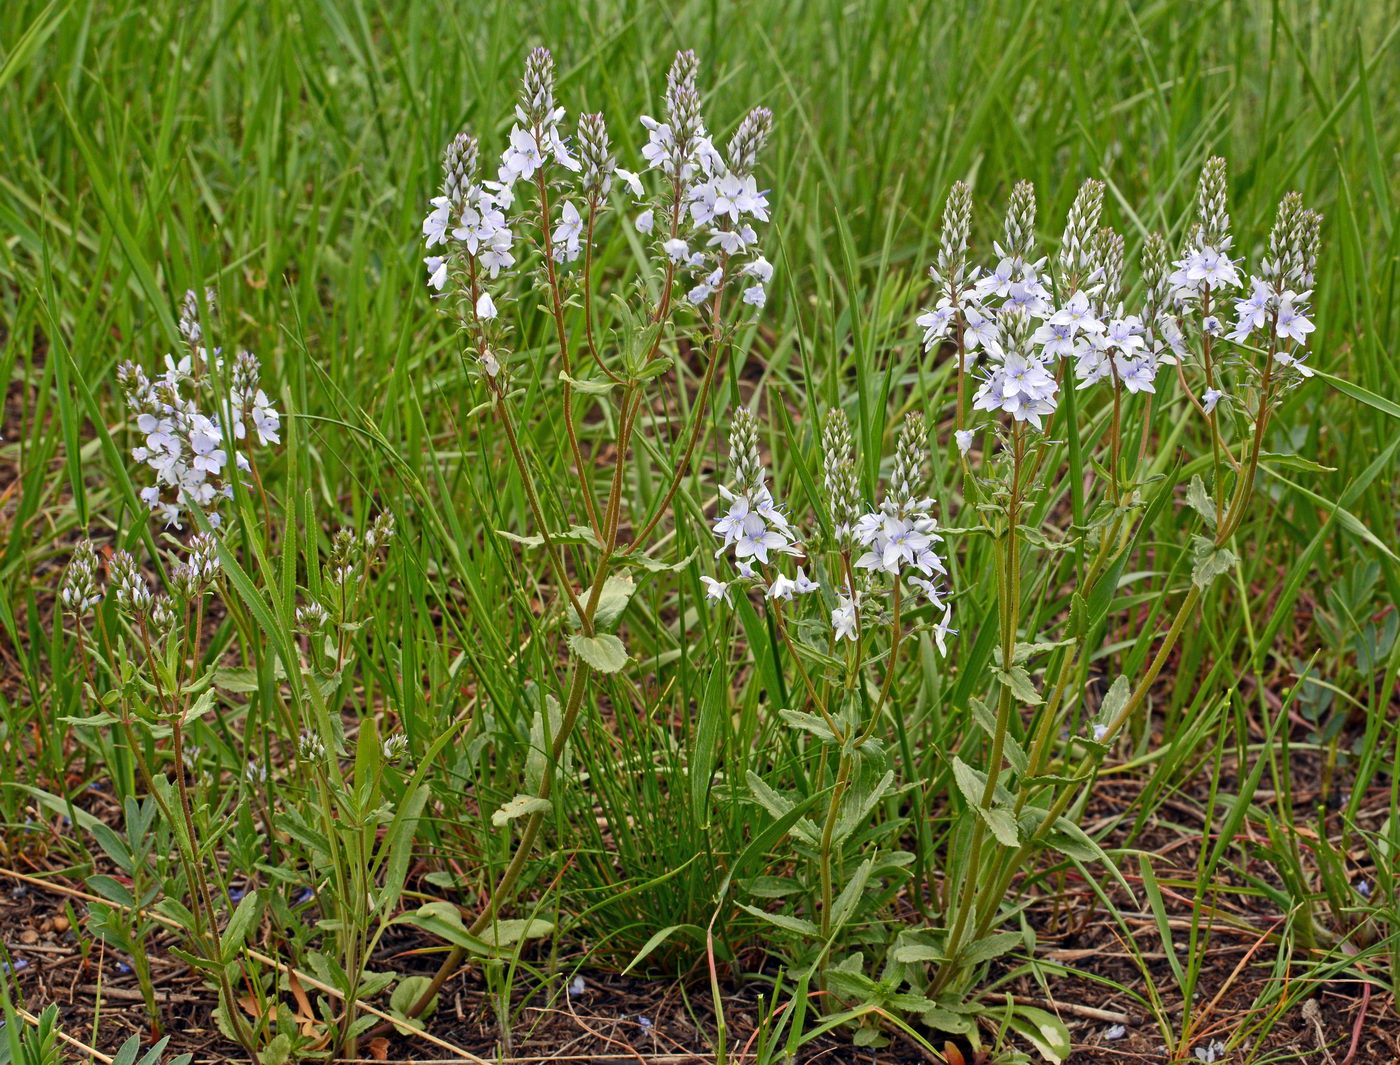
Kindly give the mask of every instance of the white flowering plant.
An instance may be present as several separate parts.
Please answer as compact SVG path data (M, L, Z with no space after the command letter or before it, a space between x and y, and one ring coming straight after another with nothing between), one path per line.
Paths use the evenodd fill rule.
M702 111L696 55L679 51L667 74L660 118L640 116L646 139L636 172L618 165L602 113L583 113L572 137L555 93L554 59L547 49L536 48L527 58L509 141L492 170L476 137L465 132L452 139L444 156L442 189L423 222L429 290L456 329L465 366L479 382L526 495L533 532L502 532L503 537L542 552L569 629L570 680L538 715L531 733L549 737L543 760L492 818L495 828L520 832L486 902L470 922L445 921L434 903L409 919L450 940L453 948L404 1011L411 1018L423 1013L469 954L491 954L484 935L499 947L551 931L546 921L501 921L551 809L559 769L597 680L625 669L629 654L616 628L642 577L688 565L646 554L643 548L666 519L699 443L724 357L737 328L763 309L774 268L761 252L758 228L769 221L769 201L754 172L772 129L772 113L762 106L749 110L722 149L713 140ZM529 304L514 304L507 284L522 272L539 295L559 369L557 396L573 484L548 486L560 513L549 513L539 479L557 463L529 451L517 422L527 415L512 382L532 354L516 338L528 334ZM654 393L675 378L675 348L682 339L702 354L702 375L678 433L638 445L639 425L653 422ZM597 262L608 239L643 241L649 270L646 282L605 301ZM624 493L631 466L670 452L659 467L666 485L644 513ZM606 448L610 469L585 450L579 424L600 417L614 430Z
M753 414L741 407L730 424L732 476L713 527L724 572L704 579L709 599L723 610L739 595L759 601L782 639L779 668L793 674L782 721L818 741L794 788L778 789L750 773L751 798L788 827L796 849L793 877L763 883L763 896L807 900L794 910L744 909L799 939L793 963L799 986L823 986L864 1045L884 1042L887 1012L918 1018L926 1027L976 1038L977 1001L989 964L1034 942L1028 927L1006 930L1020 909L1015 889L1043 853L1100 866L1130 891L1114 862L1080 825L1079 814L1099 763L1137 719L1187 623L1214 582L1234 567L1233 541L1252 503L1271 416L1284 393L1308 379L1309 308L1321 218L1287 195L1246 295L1225 206L1225 163L1216 157L1202 173L1196 216L1174 261L1155 233L1145 240L1140 285L1125 279L1123 237L1101 223L1103 185L1089 180L1074 201L1052 268L1035 243L1035 192L1027 182L1015 186L993 266L977 267L969 255L971 189L955 184L944 215L932 306L916 319L927 356L950 371L949 410L912 411L903 421L886 489L862 481L845 413L832 410L803 482L816 485L825 510L806 537L766 481ZM1165 616L1151 659L1112 679L1101 699L1090 699L1087 669L1119 604L1115 594L1140 532L1179 492L1191 524L1189 583ZM934 689L967 709L970 733L944 737L951 750L932 779L897 779L912 762L903 707L914 673L946 670L955 601L965 616L983 614L957 672ZM1205 421L1212 451L1184 464L1159 450L1153 402L1185 406ZM928 416L939 419L962 492L940 506L925 496ZM1006 1021L1055 1061L1069 1051L1068 1030L1042 1008L1016 1006ZM932 826L893 816L872 830L872 813L913 789L912 817L931 817ZM925 927L908 927L891 912L907 895Z

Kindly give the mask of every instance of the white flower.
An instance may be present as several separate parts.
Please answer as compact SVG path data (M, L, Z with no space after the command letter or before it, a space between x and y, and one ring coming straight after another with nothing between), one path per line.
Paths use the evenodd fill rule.
M805 574L803 567L798 567L796 571L796 576L794 580L794 588L797 594L801 595L811 593L817 591L820 587L819 583L808 578Z
M935 581L917 576L911 576L908 580L909 585L923 593L931 605L938 607L944 606L942 590ZM942 572L941 559L938 571Z
M1194 1053L1198 1060L1211 1065L1219 1060L1225 1054L1227 1049L1224 1043L1219 1040L1215 1040L1205 1047L1194 1047Z
M1031 338L1031 342L1042 347L1042 357L1047 360L1058 358L1068 358L1074 356L1078 348L1075 331L1071 324L1047 322L1037 328Z
M972 430L956 430L955 435L956 443L960 454L964 455L968 454L974 439L974 434Z
M946 658L947 654L946 640L949 635L957 635L957 630L950 629L950 624L952 609L951 605L945 607L943 616L937 625L932 630L939 653Z
M441 292L447 280L448 274L446 259L442 257L430 256L423 260L429 272L428 285Z
M571 201L565 201L561 210L561 220L552 233L553 254L556 262L574 261L580 254L580 239L583 229L583 222L577 209Z
M649 168L661 167L668 172L672 169L671 158L675 148L673 133L669 124L658 122L648 116L642 115L640 121L649 133L648 143L642 148L642 156L647 162Z
M500 228L493 233L488 244L484 245L479 260L482 266L487 269L490 277L495 279L503 269L507 269L514 264L514 257L510 250L513 238L510 229Z
M868 513L858 520L854 532L856 541L869 549L855 561L856 567L898 575L903 565L911 565L928 575L943 570L942 560L931 550L932 542L941 539L934 531L936 524L931 518L914 516L903 517L890 512Z
M1314 325L1294 303L1300 298L1292 292L1286 292L1282 297L1279 304L1277 320L1278 335L1292 338L1299 344L1306 344L1308 334L1314 331Z
M761 309L766 304L766 290L761 283L745 288L743 294L743 303L754 306Z
M1001 354L997 324L994 316L973 304L968 304L963 308L964 330L964 345L966 350L971 351L981 346L996 358Z
M1274 290L1264 281L1257 277L1251 277L1252 293L1248 298L1234 301L1238 318L1234 329L1228 334L1228 338L1236 342L1243 342L1255 331L1263 327L1266 323L1273 304Z
M446 197L439 196L430 201L433 205L433 209L424 219L422 230L428 247L445 242L448 228L450 223L450 203Z
M654 214L652 209L648 209L639 214L635 221L635 227L640 233L649 234L652 232L654 225Z
M925 350L929 350L946 338L954 318L951 306L941 303L937 308L927 311L916 318L916 324L924 329L923 344Z
M1156 370L1156 361L1152 356L1147 355L1138 358L1127 360L1121 365L1120 378L1123 386L1129 393L1155 392L1154 382Z
M1108 732L1108 725L1101 723L1097 723L1092 726L1093 741L1101 743L1104 739Z
M1007 356L1005 363L992 369L974 398L974 408L994 412L999 410L1011 414L1016 421L1028 421L1037 429L1041 428L1041 417L1052 413L1056 406L1056 380L1042 362L1013 353Z
M272 407L265 393L260 388L255 395L250 415L261 445L280 442L280 414ZM238 457L240 469L246 460L241 453Z
M1225 394L1219 390L1214 388L1209 388L1201 396L1202 407L1207 414L1212 413L1221 399Z
M705 586L707 600L730 602L728 584L703 574L700 579Z
M1010 257L1002 257L994 269L985 273L975 284L976 293L980 299L992 296L1003 298L1008 296L1012 284L1016 279L1019 263Z
M1239 287L1240 279L1234 263L1224 251L1207 245L1200 245L1185 258L1174 263L1177 268L1169 279L1181 297L1188 298L1197 294L1206 286L1216 289L1223 287Z
M1142 322L1137 316L1130 315L1125 318L1112 320L1108 323L1104 338L1106 346L1114 348L1124 355L1131 355L1136 351L1144 349L1146 345L1143 335L1144 329Z
M483 291L476 302L475 311L479 319L490 320L497 318L497 308L489 292Z
M509 137L509 145L502 157L503 183L509 184L520 178L528 180L533 177L537 169L544 164L544 155L533 132L516 124Z
M201 419L206 423L204 427L193 431L189 440L193 457L191 465L196 470L218 475L228 459L224 449L218 446L221 442L221 436L217 435L217 430L205 419Z
M643 194L643 188L638 174L620 167L616 167L613 172L631 191L634 196L641 197Z
M742 273L755 279L762 284L766 284L771 280L773 273L773 268L766 258L760 256L743 268Z
M714 533L722 538L726 547L736 541L743 532L743 524L751 509L751 504L747 495L734 496L727 489L721 488L721 493L732 502L729 510L715 522L712 528Z
M772 600L791 600L797 591L796 583L792 579L780 574L772 582L768 590L768 598Z
M679 238L673 238L666 241L663 245L663 249L672 263L681 264L689 258L690 250L686 241Z
M1052 315L1048 320L1049 324L1069 326L1072 334L1095 333L1103 333L1105 329L1104 324L1095 316L1087 295L1082 289L1074 293L1067 304Z
M734 543L735 558L741 560L752 557L762 564L769 564L769 550L781 550L789 545L788 539L781 533L770 529L760 516L751 513L744 521L742 533Z
M1305 364L1306 350L1301 354L1296 354L1279 350L1274 357L1279 364L1291 367L1299 373L1302 377L1307 378L1314 376L1314 371Z
M834 638L838 641L844 639L854 642L857 637L857 624L858 620L856 607L853 599L843 595L838 597L838 607L831 612L831 620L834 632Z

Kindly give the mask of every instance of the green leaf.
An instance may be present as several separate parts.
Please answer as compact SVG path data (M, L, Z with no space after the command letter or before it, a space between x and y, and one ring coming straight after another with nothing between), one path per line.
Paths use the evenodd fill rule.
M615 386L615 382L608 380L603 380L583 378L575 378L561 371L558 378L579 393L589 395L607 395Z
M74 726L90 728L106 728L119 723L122 719L106 712L81 717L71 716L62 716L58 719L61 723Z
M1011 810L1004 807L983 808L979 806L977 812L987 824L993 835L1002 846L1017 847L1020 843L1016 820Z
M492 825L500 827L515 819L532 814L537 811L546 812L553 808L549 799L522 794L517 794L513 799L502 805L492 816Z
M585 526L573 525L563 533L550 533L550 540L556 544L581 545L602 548L593 530ZM535 547L545 544L545 537L539 534L531 535L520 535L504 530L497 530L499 535L526 546Z
M770 913L761 909L740 903L740 908L754 916L785 930L814 938L820 938L821 934L817 925L811 921L786 914Z
M993 669L993 675L1011 690L1013 696L1019 701L1027 705L1039 705L1042 701L1031 680L1028 672L1023 666L1014 665L1009 669Z
M260 689L257 670L249 667L222 667L215 670L213 676L213 685L226 692L236 694L257 693Z
M1024 945L1024 936L1018 932L1003 932L987 936L968 943L959 951L958 962L968 966L976 966L1001 956Z
M469 933L463 925L458 907L445 902L437 901L425 904L415 911L405 913L394 919L393 924L408 924L428 932L476 956L488 956L494 953L492 946L482 939Z
M971 698L968 703L974 721L986 734L989 738L994 738L997 730L996 716L987 705L977 698ZM1009 732L1004 738L1004 755L1017 773L1024 773L1028 764L1028 759L1020 743Z
M824 719L818 715L789 709L780 709L779 714L780 718L794 727L808 732L816 736L826 743L835 744L837 740Z
M999 843L1011 847L1019 845L1019 835L1015 819L1010 810L1003 806L988 808L983 805L983 797L986 786L986 775L972 768L955 755L953 761L955 782L968 803L986 823Z
M968 804L974 808L982 805L986 782L985 774L981 773L965 763L958 755L953 756L953 766L955 782Z
M100 896L127 908L135 909L137 903L130 890L123 884L112 877L104 874L97 874L88 878L86 883L89 888Z
M498 948L504 948L529 939L541 938L554 932L554 923L537 919L512 919L497 922L483 932L483 938L488 944Z
M1347 379L1338 377L1322 371L1315 371L1315 376L1326 381L1334 388L1344 394L1392 417L1400 419L1400 405Z
M858 903L863 894L873 868L873 859L867 858L861 864L833 903L831 913L831 926L837 929L843 927L855 912Z
M1216 504L1211 497L1200 475L1192 475L1186 494L1186 501L1203 519L1210 528L1214 528L1217 520Z
M668 572L679 572L689 566L699 552L697 548L678 561L670 563L641 554L624 554L614 557L613 564L629 566L655 573Z
M1007 1018L1007 1023L1022 1036L1029 1041L1046 1060L1057 1065L1067 1060L1072 1046L1067 1028L1056 1016L1042 1009L1015 1004Z
M775 817L781 817L788 813L793 807L794 803L781 795L772 788L753 771L747 771L746 780L752 795L766 810Z
M1212 539L1195 535L1192 539L1192 555L1193 561L1192 582L1202 589L1207 587L1219 576L1228 572L1237 563L1237 558L1229 549L1217 546Z
M628 658L623 642L615 635L608 633L599 633L591 637L580 634L571 635L568 642L574 653L593 669L598 672L608 674L619 671L626 665Z
M949 960L945 952L938 948L923 944L912 943L898 946L891 952L891 956L894 961L905 964L943 963Z
M1076 591L1071 595L1069 622L1068 629L1076 639L1082 638L1087 632L1089 623L1088 618L1086 601L1080 592Z
M1023 664L1027 662L1033 657L1061 647L1071 645L1074 641L1069 639L1057 641L1016 642L1013 652L1013 664ZM1000 656L1000 648L998 648L998 659Z
M704 944L705 938L705 930L695 925L689 924L674 924L659 930L650 937L637 954L622 972L623 976L631 971L675 933L683 931L688 933L695 942Z
M247 940L253 930L261 919L263 904L263 895L261 891L250 890L242 898L235 909L221 938L222 959L226 964L232 961Z
M636 591L636 583L630 575L622 574L615 574L607 577L600 592L594 615L595 625L601 628L610 629L615 626ZM570 617L577 625L577 620L570 607Z
M1114 680L1104 698L1097 717L1099 723L1107 726L1115 720L1127 704L1131 696L1131 686L1126 675L1119 675Z
M432 983L431 977L420 975L405 977L395 987L390 999L390 1012L406 1023L394 1025L401 1034L408 1035L416 1029L422 1027L421 1019L408 1020L408 1013ZM419 1018L426 1019L436 1010L440 997L435 993L424 1009L419 1013Z

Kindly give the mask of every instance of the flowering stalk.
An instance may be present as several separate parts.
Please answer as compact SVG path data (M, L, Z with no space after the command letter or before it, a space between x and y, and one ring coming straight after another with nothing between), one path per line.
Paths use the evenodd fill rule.
M475 165L458 167L460 180L449 177L423 227L430 247L445 244L444 255L428 257L429 283L441 293L475 348L476 368L491 397L552 573L571 607L578 634L570 639L573 670L535 799L546 800L527 815L507 865L468 931L477 935L489 926L512 897L540 832L561 759L582 712L592 674L613 671L625 657L620 639L599 631L598 614L607 580L621 555L635 550L665 516L698 438L726 330L723 312L726 287L737 274L759 278L745 293L745 302L759 307L770 269L760 255L741 266L735 256L754 256L756 234L745 218L766 219L766 195L757 189L751 170L771 128L771 114L758 108L741 125L725 156L713 147L701 117L694 53L678 53L667 78L665 122L642 117L650 138L642 156L667 177L669 234L664 242L663 282L658 302L624 339L623 365L610 367L595 338L593 248L606 196L615 178L635 197L643 197L641 175L616 167L601 114L584 115L579 119L577 152L558 134L563 111L554 101L553 60L545 49L536 49L528 59L516 123L495 182L476 180ZM534 472L509 409L507 369L498 356L506 339L494 299L483 284L514 264L505 212L513 202L512 186L522 179L534 183L543 270L560 358L566 434L597 555L586 594L574 591L559 543L546 522ZM707 307L708 367L686 439L684 458L658 508L623 553L620 542L627 467L649 380L675 305L673 290L683 270L701 275L688 300L698 310ZM613 466L605 503L599 508L574 425L574 399L580 393L564 312L564 267L581 256L586 347L608 383L587 388L586 395L604 395L619 386ZM583 215L569 198L559 200L557 221L547 167L554 163L576 174ZM466 957L454 946L408 1015L417 1016ZM637 231L650 235L654 224L653 207L636 218ZM690 241L707 237L712 251L691 250Z

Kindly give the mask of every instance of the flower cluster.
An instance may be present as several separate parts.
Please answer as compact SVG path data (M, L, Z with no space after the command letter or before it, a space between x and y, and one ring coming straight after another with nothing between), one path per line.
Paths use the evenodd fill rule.
M472 307L484 317L495 318L495 306L481 284L484 276L494 279L514 265L514 235L504 215L514 202L508 181L478 181L479 142L467 133L453 139L444 156L443 192L431 201L432 208L424 220L422 230L427 248L442 246L444 254L425 257L430 286L440 292L447 290L453 267L462 272L462 285L477 293ZM510 174L503 163L502 176Z
M1321 214L1302 206L1301 196L1290 192L1281 203L1269 243L1269 257L1261 262L1259 274L1250 277L1251 295L1235 301L1237 320L1227 337L1236 343L1248 345L1258 333L1267 332L1276 363L1293 370L1301 377L1312 377L1312 371L1305 363L1309 336L1316 328L1309 316L1309 305L1320 238Z
M729 508L714 522L713 531L721 541L716 557L730 551L740 581L762 586L770 599L788 599L817 590L818 584L808 579L800 566L792 579L779 574L769 577L768 571L780 555L802 556L803 552L795 532L781 507L775 502L766 482L766 473L759 455L756 420L748 409L741 407L734 415L730 437L733 488L721 486L719 492ZM715 600L728 598L729 583L706 577L707 597Z
M59 593L59 602L64 611L76 617L80 617L90 612L103 597L96 580L97 564L97 555L91 540L83 540L78 544L70 561L64 572Z
M867 572L871 576L888 575L896 588L901 580L944 614L935 628L935 637L941 652L946 652L945 642L951 618L951 605L945 602L939 579L947 574L945 565L935 546L942 540L936 520L931 513L935 501L921 493L926 482L923 459L928 447L924 417L917 412L907 415L899 432L894 466L884 499L878 507L861 515L855 522L853 537L856 544L866 549L854 561L855 570ZM867 598L872 586L867 582L865 587L843 589L831 619L836 638L854 640L861 605Z
M479 175L480 143L468 133L458 134L445 152L443 185L423 222L429 287L454 299L448 303L479 339L477 361L485 376L495 379L501 367L486 338L500 312L488 284L516 265L517 219L511 217L519 181L535 182L539 190L539 227L544 257L561 267L583 256L615 178L645 208L635 221L639 232L654 233L658 211L667 219L657 237L670 277L689 276L689 302L704 307L734 282L743 284L742 303L762 308L773 269L759 251L754 223L768 221L767 193L758 187L753 168L772 131L772 114L765 108L755 108L744 118L723 154L715 147L705 126L696 85L697 61L692 51L678 53L668 75L664 121L641 116L648 139L642 151L646 170L658 170L670 180L668 192L654 203L647 201L641 174L617 166L602 113L581 114L574 144L561 133L565 112L555 101L553 58L547 50L539 47L529 54L509 141L492 181ZM551 204L549 193L557 167L567 172L566 193Z
M1312 324L1308 310L1321 216L1303 208L1297 193L1285 197L1259 274L1250 278L1251 294L1242 298L1230 296L1241 287L1239 260L1233 258L1224 161L1209 159L1201 177L1196 216L1180 255L1172 260L1160 235L1149 234L1142 251L1143 305L1128 312L1123 305L1125 243L1121 235L1100 224L1104 185L1090 179L1079 190L1060 243L1056 284L1042 271L1046 260L1035 256L1035 190L1023 181L1013 191L994 269L982 270L967 263L970 192L962 181L954 185L945 209L940 250L930 273L935 285L935 304L917 318L926 351L952 341L964 362L980 349L988 358L972 402L975 410L1005 413L1040 430L1057 406L1062 363L1071 363L1077 389L1105 382L1118 394L1153 393L1159 367L1185 361L1218 338L1246 346L1265 335L1275 362L1302 378L1311 374L1303 361ZM1209 375L1199 403L1209 415L1225 395ZM1236 323L1228 330L1218 315L1232 298ZM959 428L956 443L965 454L971 445L972 431Z
M164 371L153 380L135 362L124 362L118 369L118 381L144 441L132 450L132 458L154 470L156 482L141 489L140 498L170 526L183 528L181 518L191 506L203 512L211 525L217 526L221 519L215 508L220 499L232 497L232 470L250 471L249 457L240 447L255 436L261 446L280 442L281 417L260 385L260 364L252 352L240 351L228 367L217 348L211 353L201 344L204 336L194 293L185 294L179 325L189 350L179 360L167 354ZM212 307L212 292L205 296L206 306Z
M688 273L693 281L686 298L698 307L717 299L736 280L743 285L742 303L759 308L765 305L773 268L760 252L753 223L769 220L767 192L759 189L753 170L759 155L772 134L773 115L766 107L756 107L745 116L723 154L716 148L705 126L696 87L697 61L693 51L678 52L668 74L664 121L641 116L649 139L642 152L648 170L659 170L670 179L670 195L662 206L670 225L661 238L663 251L674 268ZM637 229L646 234L655 232L657 207L649 204L636 220ZM632 181L634 192L640 192L640 180Z
M935 546L942 540L932 510L935 502L922 494L927 435L922 415L910 414L900 429L894 465L884 501L872 510L861 506L849 425L842 411L830 412L823 431L823 478L832 525L831 546L839 557L836 604L830 615L833 640L857 641L864 617L878 614L877 580L885 578L890 590L907 588L944 613L934 632L940 650L944 650L952 612L939 581L947 569ZM778 555L805 556L790 520L772 498L758 453L756 423L750 411L742 407L734 416L730 434L732 486L719 489L729 508L716 519L712 530L722 543L715 555L732 553L739 580L761 588L770 600L788 600L819 591L823 584L799 565L792 576L768 574ZM728 600L730 583L704 576L708 598Z

